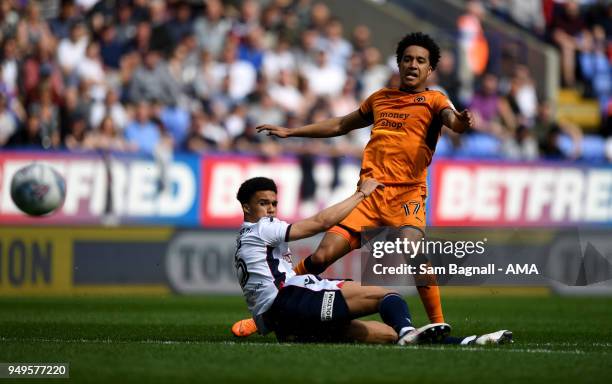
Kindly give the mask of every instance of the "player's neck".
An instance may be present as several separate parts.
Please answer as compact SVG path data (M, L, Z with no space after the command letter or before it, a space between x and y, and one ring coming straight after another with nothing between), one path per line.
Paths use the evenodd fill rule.
M423 85L424 86L415 87L411 87L404 85L400 85L399 90L403 92L410 93L418 93L426 91L428 89Z

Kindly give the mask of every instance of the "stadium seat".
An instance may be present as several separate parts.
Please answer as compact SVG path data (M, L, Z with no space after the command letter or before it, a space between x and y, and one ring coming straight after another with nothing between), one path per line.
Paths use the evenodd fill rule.
M605 139L599 136L590 134L588 135L584 135L582 142L582 160L593 162L601 162L606 160L605 152ZM573 150L573 142L570 136L563 134L559 136L558 143L559 148L564 155L570 157Z
M451 141L447 136L443 135L438 141L435 154L438 156L443 157L448 157L453 155L454 151Z
M496 158L500 157L500 150L501 144L500 140L490 135L478 133L463 136L462 146L457 150L457 155L463 157L492 158Z

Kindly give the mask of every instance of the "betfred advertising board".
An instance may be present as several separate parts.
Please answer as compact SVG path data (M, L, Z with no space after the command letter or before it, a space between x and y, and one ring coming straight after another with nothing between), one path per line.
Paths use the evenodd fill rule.
M45 225L70 224L99 224L105 221L113 221L119 224L125 224L194 225L198 225L199 199L199 162L196 156L176 156L172 162L162 169L154 160L136 157L116 156L105 158L95 155L77 155L47 152L2 152L0 156L0 224L7 225L22 224ZM33 218L21 213L13 203L10 196L11 179L16 171L33 162L49 164L63 176L66 182L66 195L63 207L53 215Z
M509 163L474 161L445 160L436 161L430 172L429 224L439 226L547 226L592 225L599 226L612 224L612 167L606 166L599 167L574 165L569 163Z

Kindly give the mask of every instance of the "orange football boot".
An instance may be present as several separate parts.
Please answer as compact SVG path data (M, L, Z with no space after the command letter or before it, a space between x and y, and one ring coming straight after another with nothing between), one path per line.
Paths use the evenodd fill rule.
M234 335L238 337L247 337L257 332L257 327L252 317L247 319L240 320L233 324L231 330Z

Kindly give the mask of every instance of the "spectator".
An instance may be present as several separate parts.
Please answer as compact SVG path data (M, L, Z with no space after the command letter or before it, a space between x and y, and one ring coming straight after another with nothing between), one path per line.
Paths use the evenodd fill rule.
M84 58L77 64L76 73L80 81L87 83L90 90L90 96L95 100L102 100L104 97L106 92L105 87L106 77L101 56L100 55L100 48L97 42L93 41L88 44Z
M352 43L354 51L359 53L363 53L367 48L371 46L371 32L369 28L365 24L361 24L356 26L353 30L352 37Z
M18 13L14 10L13 5L11 0L0 0L0 39L6 39L16 34L17 26L19 21L19 17Z
M302 69L306 67L315 65L315 58L320 50L317 46L319 35L317 31L313 29L307 29L302 32L300 36L300 45L294 51L294 56L298 65L298 68Z
M71 25L78 21L78 16L77 9L75 5L74 0L61 0L60 11L58 16L49 22L49 26L51 31L56 38L63 39L69 37L70 27Z
M578 3L574 0L567 0L564 4L559 16L554 19L551 28L552 41L557 45L561 52L561 64L563 85L567 87L573 87L575 84L575 75L576 69L575 65L576 57L576 52L579 46L579 40L585 28L584 20L581 15Z
M136 33L136 24L135 17L133 17L133 10L129 2L124 1L120 1L118 5L117 16L117 22L115 25L116 30L117 42L122 45L126 45L135 37Z
M259 99L257 103L252 104L248 112L249 119L257 126L264 124L281 125L284 123L285 117L283 111L274 101L267 92L264 92L259 95Z
M222 51L227 35L231 28L231 22L224 17L223 3L219 0L205 0L205 10L204 15L196 19L194 23L194 32L198 40L199 47L211 53L216 58Z
M345 116L359 108L359 103L356 97L357 82L353 77L349 77L345 83L343 87L341 95L332 99L330 102L332 116Z
M161 58L159 52L151 50L146 53L144 59L144 63L137 68L134 74L129 87L129 96L131 101L136 103L142 100L152 101L153 100L159 100L164 104L174 104L179 99L180 93L179 85L171 75L167 67Z
M214 76L214 68L216 64L213 59L212 54L206 50L202 50L200 53L198 66L195 72L193 83L193 89L196 97L203 101L209 99L214 91L215 93L219 86L218 81Z
M20 26L26 31L27 41L25 42L29 45L35 45L42 41L43 42L48 44L52 35L46 22L41 15L40 6L37 2L31 1L27 3L25 10L25 16Z
M114 129L122 133L127 123L128 117L124 106L119 101L119 97L117 91L111 88L109 88L103 101L99 100L96 100L91 107L89 124L93 127L97 127L101 125L103 119L108 115L113 121Z
M57 60L64 74L69 77L72 75L79 62L83 60L89 40L85 26L82 22L75 22L70 29L69 37L61 39L57 49Z
M459 17L457 22L459 33L459 77L463 86L459 96L462 102L469 100L473 92L473 88L474 78L483 74L487 67L489 52L489 47L481 24L481 20L484 16L485 11L480 1L476 0L469 0L466 6L466 13Z
M188 112L177 104L167 105L162 107L160 112L159 117L164 126L167 130L168 135L174 139L174 147L178 149L182 147L183 143L187 136L190 123L190 117Z
M254 28L259 28L261 11L260 4L254 0L243 0L240 6L240 13L231 30L231 34L241 42L244 41Z
M216 149L216 141L206 138L202 133L207 123L207 118L204 112L200 110L194 111L191 116L191 123L189 129L183 148L189 152L198 153L202 153Z
M41 41L36 45L35 54L27 58L23 64L21 84L26 109L30 103L40 100L39 90L42 83L48 84L51 88L53 95L53 100L55 104L59 104L62 98L63 88L63 80L61 72L59 68L55 63L52 56L52 48Z
M275 80L278 75L283 71L295 71L297 67L296 61L294 56L290 49L289 41L282 36L280 36L274 49L265 51L263 57L262 70L264 75L270 80Z
M231 145L231 140L229 135L219 120L219 116L213 112L211 115L209 115L202 113L197 116L197 122L201 136L208 142L213 144L213 145L216 150L225 151L229 150Z
M91 106L90 101L86 98L81 96L79 90L75 87L69 87L64 94L64 102L59 111L60 121L60 135L63 141L70 132L70 128L74 120L80 119L84 116L90 116Z
M125 130L125 136L129 144L133 146L138 151L149 155L153 155L161 140L161 134L158 127L152 122L151 109L150 103L143 98L142 101L138 102L135 108L135 116L133 120L129 122Z
M84 117L81 117L72 121L71 121L68 134L65 139L65 145L68 150L75 151L88 149L86 146L86 141L88 141L87 123Z
M330 64L343 68L345 67L352 53L352 46L343 36L343 27L341 21L335 18L331 18L325 28L325 37L321 38L318 45L319 49L325 50L328 54Z
M513 133L517 127L515 117L510 108L506 100L499 95L497 88L498 84L496 76L492 74L486 74L483 78L481 90L475 94L469 106L474 115L476 130L485 133L501 138L507 137L509 132Z
M324 34L325 28L328 24L331 18L331 13L328 6L322 2L318 2L314 4L310 10L310 23L309 28L316 30L320 34Z
M587 96L595 97L599 100L603 110L607 103L608 99L612 90L612 66L606 55L606 39L605 32L602 27L596 26L593 30L593 34L586 32L583 35L581 47L578 59L579 59L580 73L587 86Z
M3 147L8 141L12 135L16 132L17 126L17 122L16 118L9 108L6 95L0 92L0 147Z
M257 26L250 29L243 42L239 45L238 52L238 59L249 63L254 67L257 72L260 72L262 67L264 54L264 32L262 28Z
M2 52L0 69L2 73L2 77L0 78L0 82L6 87L5 92L12 97L17 96L17 81L19 70L19 64L17 52L17 47L15 39L9 37L4 40L2 47Z
M246 61L237 59L237 49L235 44L227 44L223 49L221 62L217 63L212 69L213 79L220 79L229 78L229 96L235 100L242 100L254 90L256 82L256 71L252 64Z
M100 52L104 66L105 66L112 70L116 70L120 68L121 57L124 53L124 44L118 39L117 32L115 25L109 24L103 28L100 43Z
M172 32L170 28L166 6L166 2L163 0L151 0L149 3L149 18L151 25L151 42L150 49L164 53L166 55L170 55L174 41Z
M112 117L110 116L104 116L97 129L90 133L86 138L84 144L84 148L94 150L126 152L134 151L136 148L132 145L131 145L118 133Z
M578 127L568 122L560 122L555 119L551 106L548 102L543 102L538 108L538 113L535 125L534 130L539 140L540 146L540 152L545 159L561 159L566 157L559 145L559 139L562 134L566 134L572 139L573 149L567 157L571 159L577 159L581 156L582 132Z
M271 99L285 111L298 114L303 112L303 97L297 87L297 80L295 74L288 70L280 70L278 78L278 82L271 85L268 91Z
M225 119L225 128L232 140L240 136L245 132L247 124L250 122L247 116L248 110L244 104L236 104L233 108L229 115Z
M59 148L60 144L59 110L53 101L53 96L51 88L42 84L40 87L40 100L31 104L28 111L30 115L35 115L39 117L40 133L43 145L46 148Z
M455 105L458 110L462 110L460 102L459 95L461 85L457 73L456 62L454 53L448 50L443 50L435 73L437 77L439 86L442 87L449 98Z
M530 75L529 70L526 66L521 65L516 68L515 74L511 81L509 93L507 97L508 105L518 119L517 124L528 126L532 126L537 113L538 100L534 82Z
M341 91L345 81L346 73L339 67L329 64L327 52L319 50L316 56L316 65L305 65L302 70L302 74L307 80L313 92L318 96L337 96Z
M9 140L7 144L8 147L19 147L33 149L45 149L50 148L51 144L50 142L43 143L41 132L40 120L38 116L34 115L28 115L24 129L18 129Z
M170 32L174 44L178 44L184 37L188 35L192 35L194 31L192 17L192 10L190 4L185 1L181 0L176 6L175 16L168 24L168 28Z
M380 51L374 47L365 48L363 55L364 59L364 68L360 79L361 87L360 99L365 99L370 96L370 95L384 86L388 80L391 72L388 67L382 64Z

